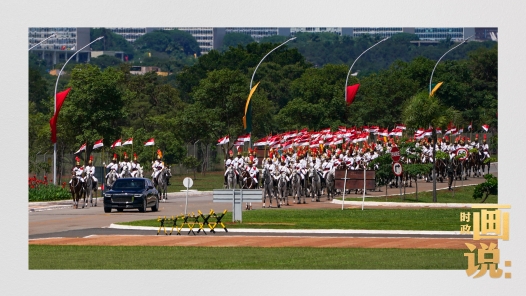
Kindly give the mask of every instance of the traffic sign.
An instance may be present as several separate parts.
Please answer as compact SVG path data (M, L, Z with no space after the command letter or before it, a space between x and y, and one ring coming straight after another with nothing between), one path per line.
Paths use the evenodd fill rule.
M393 171L396 176L401 176L403 172L403 170L402 165L398 162L394 162L392 165L392 167Z
M400 159L400 155L398 147L397 148L396 146L391 148L391 155L392 159L394 162L398 162Z
M193 180L191 178L187 177L185 179L184 177L183 184L184 186L188 188L191 188L193 184Z
M460 159L458 160L462 160L462 161L466 160L469 154L469 152L467 148L459 148L455 151L456 155L455 153L456 156L462 156L458 158Z

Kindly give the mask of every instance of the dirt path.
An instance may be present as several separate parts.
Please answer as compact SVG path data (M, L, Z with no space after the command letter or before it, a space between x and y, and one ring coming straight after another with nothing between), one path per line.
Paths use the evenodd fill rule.
M80 245L103 246L197 246L220 247L320 247L353 248L412 248L453 249L466 249L465 243L479 244L480 243L497 243L497 240L488 240L474 241L470 239L416 238L379 238L327 237L293 237L245 236L189 236L185 235L177 236L168 236L164 235L156 236L109 236L92 236L84 238L54 238L29 240L29 244L42 245Z

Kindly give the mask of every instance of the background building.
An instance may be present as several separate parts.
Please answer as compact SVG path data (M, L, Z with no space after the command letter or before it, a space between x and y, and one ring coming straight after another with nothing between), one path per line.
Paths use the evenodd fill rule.
M67 61L67 59L79 49L90 43L90 28L60 27L55 28L47 27L28 28L28 38L29 44L28 49L42 41L53 33L55 33L56 37L50 38L40 45L32 49L31 52L40 55L43 60L45 60L48 65L53 65L58 63ZM80 52L75 56L75 60L78 62L90 61L90 48L86 48Z

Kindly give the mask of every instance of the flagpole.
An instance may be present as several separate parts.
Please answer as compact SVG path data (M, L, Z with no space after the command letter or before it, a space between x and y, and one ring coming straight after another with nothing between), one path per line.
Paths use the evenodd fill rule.
M375 46L384 41L390 38L391 37L387 37L383 39L370 47L363 52L355 59L348 72L345 84L345 101L347 98L347 87L349 76L351 72L352 68L358 59L366 52Z
M101 36L88 44L77 51L65 62L58 75L57 74L57 79L55 87L54 96L54 114L56 114L56 97L58 85L58 83L60 76L68 62L79 52L81 51L93 43L104 38L105 37ZM57 185L57 179L56 181L57 175L56 168L57 148L56 141L54 144L53 169L54 173L53 174L53 181L54 185Z

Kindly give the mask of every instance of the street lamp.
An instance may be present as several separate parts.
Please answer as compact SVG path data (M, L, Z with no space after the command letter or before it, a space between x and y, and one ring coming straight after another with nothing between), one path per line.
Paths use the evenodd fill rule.
M383 39L370 47L363 52L355 59L348 72L345 84L345 100L347 97L347 87L349 76L351 72L352 68L358 59L366 52L375 46L384 41L390 38L388 37L387 37Z
M83 47L75 52L65 63L58 74L54 93L54 113L56 113L56 98L58 83L60 76L68 62L79 52L81 51L95 42L100 40L104 38L105 37L101 36ZM53 181L55 185L57 184L56 177L57 177L56 166L57 147L55 141L54 146L53 167Z
M34 48L41 44L47 40L53 37L56 37L56 35L57 34L53 33L52 34L40 42L30 48L29 47L29 51Z
M273 49L264 56L258 64L255 69L252 76L250 83L249 92L252 88L252 85L254 77L258 67L269 54L278 48L290 41L296 39L296 37L293 37L282 43Z
M433 126L432 134L433 142L433 148L432 152L433 166L432 172L433 180L433 202L437 202L436 193L436 148L435 150L437 143L436 128L437 127ZM465 39L460 43L454 47L449 50L441 56L435 65L432 71L429 84L429 95L431 95L432 80L434 72L438 64L444 56L448 54L448 53L461 45L474 36L474 35L471 36Z
M292 37L279 45L266 54L260 61L256 67L251 78L249 89L249 92L252 88L252 85L255 74L259 66L268 55L275 50L288 42L293 40L297 38L296 37ZM249 139L249 148L251 143L251 142ZM250 134L251 136L251 131Z

